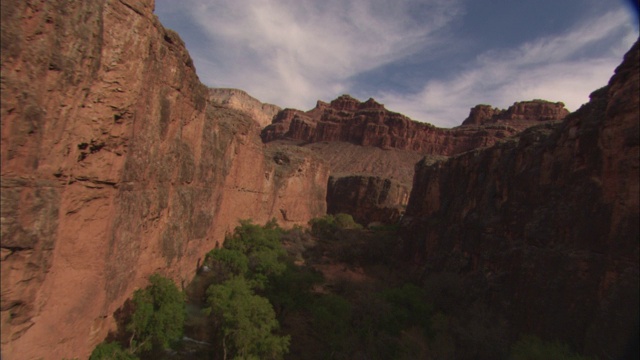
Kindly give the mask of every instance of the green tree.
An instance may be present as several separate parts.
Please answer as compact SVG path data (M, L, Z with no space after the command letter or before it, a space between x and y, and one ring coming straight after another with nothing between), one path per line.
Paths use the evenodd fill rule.
M341 213L334 215L328 214L322 217L312 219L308 222L311 229L311 233L318 237L326 239L335 239L339 230L352 229L360 229L363 227L354 221L352 215Z
M299 267L289 262L285 271L281 274L270 279L269 285L265 290L265 294L276 310L278 316L281 320L288 311L294 311L303 308L313 301L313 296L311 292L312 287L323 280L322 274L307 267Z
M220 322L222 329L222 338L223 358L244 359L281 359L288 351L290 340L288 336L279 336L273 333L279 326L273 308L267 299L254 294L249 283L242 277L234 277L221 284L212 285L207 291L207 301L209 305L207 312L213 315Z
M145 352L153 349L158 350L167 348L182 337L185 317L185 304L184 295L175 285L172 281L157 274L149 276L150 284L147 288L135 291L133 301L135 310L130 321L127 326L127 330L131 332L130 348L133 353Z
M103 342L96 347L90 356L89 360L138 360L138 358L132 354L125 350L116 342Z
M249 261L246 255L240 249L232 249L225 247L213 250L209 253L211 260L217 265L214 269L221 273L227 279L233 276L237 276L241 275L243 276L249 272Z
M225 280L231 277L241 275L250 281L255 288L264 288L270 276L279 275L287 269L284 260L286 256L286 252L281 243L281 236L283 232L274 219L263 226L254 224L249 220L240 220L241 225L235 228L234 233L226 238L222 248L212 250L208 255L208 261L213 263L212 267L226 273Z
M333 239L338 228L334 216L330 214L326 215L318 218L314 218L309 221L309 225L311 229L311 233L316 236L321 238L328 239Z
M334 216L335 223L339 229L362 229L362 225L358 224L353 218L352 215L343 213L339 213Z
M324 342L327 351L326 356L331 357L331 354L343 354L345 357L353 344L352 337L354 330L352 326L352 321L353 311L351 303L341 296L332 294L327 294L317 298L311 306L311 312L313 320L313 329L317 336Z
M542 340L535 336L531 336L527 335L520 338L521 339L511 347L511 360L587 360L590 359L577 354L570 350L568 345L557 342L547 342Z
M420 287L407 283L399 287L393 288L383 291L382 296L391 306L389 316L387 323L388 329L393 332L399 333L400 330L409 326L420 326L426 334L431 334L431 319L433 311L433 307L426 299L426 291Z

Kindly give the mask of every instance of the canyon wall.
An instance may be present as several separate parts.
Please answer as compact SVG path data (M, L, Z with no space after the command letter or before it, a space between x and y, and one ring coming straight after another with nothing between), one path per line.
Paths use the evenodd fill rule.
M328 104L319 100L315 108L306 112L292 109L286 109L277 114L272 123L262 131L262 140L268 142L280 139L292 139L307 143L340 141L365 146L406 150L423 154L450 156L481 147L491 146L499 140L516 134L525 128L543 121L562 120L568 112L562 103L555 103L539 100L517 103L506 110L492 109L488 115L473 108L466 124L482 125L474 127L464 126L451 129L438 128L430 124L414 121L402 114L391 112L372 99L362 102L347 95L342 95ZM495 114L496 119L491 120Z
M282 225L304 224L312 217L324 215L328 166L307 150L280 146L264 146L259 136L260 126L247 114L209 102L209 90L199 82L192 62L180 38L174 32L163 28L153 13L153 0L101 0L87 2L48 1L44 2L2 1L1 78L1 280L1 351L3 359L85 358L115 325L112 315L137 288L145 286L148 276L157 271L183 284L192 277L199 261L244 217L263 222L275 217Z
M209 100L220 105L241 111L245 113L257 121L261 128L263 128L272 123L274 116L278 114L282 109L276 105L263 103L249 95L249 94L242 90L225 88L213 88L209 90Z
M562 102L558 102L554 103L543 100L535 100L531 101L516 102L512 106L505 110L494 108L489 105L478 105L471 108L469 116L462 123L463 126L492 124L501 123L507 123L513 127L518 127L523 129L531 126L537 122L561 120L565 118L569 113Z
M414 172L412 167L421 155L428 155L431 161L447 156L451 156L482 147L487 147L505 139L516 135L528 127L542 123L562 120L568 113L563 104L537 100L516 103L507 110L502 110L485 105L479 105L471 109L469 117L462 126L451 129L438 128L430 124L417 122L403 115L389 111L381 104L372 99L362 102L347 95L343 95L329 103L318 101L315 108L305 112L293 109L285 109L275 116L272 124L264 128L261 135L264 142L269 143L287 141L312 149L330 164L333 181L328 184L327 206L330 213L344 212L353 215L356 220L366 225L371 222L396 223L406 204L400 196L390 197L382 202L377 198L385 192L383 184L391 184L410 192Z
M354 176L330 177L327 189L327 213L331 214L346 213L352 215L355 221L366 226L371 222L390 223L397 223L403 213L409 197L410 190L411 189L395 181L374 176L352 175Z
M558 124L547 124L528 129L518 138L506 140L490 148L472 151L435 164L417 163L413 188L406 213L405 257L424 273L450 272L462 275L482 287L481 294L498 312L507 316L513 334L528 333L542 334L546 339L567 342L580 351L606 358L618 358L638 322L639 280L639 118L639 56L636 42L606 87L592 93L590 102Z

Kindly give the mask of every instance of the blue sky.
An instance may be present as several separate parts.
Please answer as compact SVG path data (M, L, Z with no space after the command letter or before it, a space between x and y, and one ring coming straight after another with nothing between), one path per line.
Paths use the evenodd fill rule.
M304 110L313 108L317 100L329 101L342 94L349 94L361 100L373 97L391 110L405 114L413 119L444 127L457 126L465 119L471 107L481 103L506 108L517 101L539 99L564 102L571 112L586 102L591 92L605 85L625 53L638 37L638 17L632 1L612 0L342 0L156 0L156 13L164 26L177 31L185 42L194 62L201 81L211 87L229 87L242 89L263 102Z

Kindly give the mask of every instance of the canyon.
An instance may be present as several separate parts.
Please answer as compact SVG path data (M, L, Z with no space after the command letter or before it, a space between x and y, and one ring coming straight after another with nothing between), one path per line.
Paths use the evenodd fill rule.
M238 89L209 89L201 83L179 34L164 28L154 14L154 0L103 0L71 3L3 1L1 51L1 297L1 356L6 359L83 358L116 327L113 313L157 271L185 287L209 250L220 244L241 218L263 223L274 218L284 227L306 224L312 218L345 211L363 223L400 223L403 258L411 272L455 272L474 282L518 330L529 329L559 337L593 355L619 351L625 341L614 336L628 332L638 317L638 45L633 46L607 87L593 92L590 103L570 115L562 103L537 100L519 102L505 110L477 105L459 127L444 130L390 111L372 99L363 102L346 95L304 111L265 104Z
M406 207L414 175L413 165L425 156L432 162L474 149L491 146L502 140L516 135L526 128L546 122L559 122L569 113L564 104L540 100L517 102L505 110L479 105L471 109L469 117L460 126L450 129L439 128L429 124L415 121L401 114L390 111L373 99L362 102L348 95L343 95L328 103L319 100L315 108L305 112L294 109L284 109L275 115L273 122L262 130L261 137L265 143L286 143L308 148L328 162L331 169L332 179L328 185L327 204L329 213L348 213L365 225L374 222L388 223L397 221ZM389 196L389 186L394 188L394 195Z

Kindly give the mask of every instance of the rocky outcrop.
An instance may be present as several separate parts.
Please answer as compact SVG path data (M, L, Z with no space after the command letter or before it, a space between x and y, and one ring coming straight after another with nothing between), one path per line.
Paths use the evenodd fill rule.
M618 358L638 321L639 281L639 165L639 51L636 43L607 86L592 93L590 102L558 124L546 124L526 130L519 138L506 141L490 148L472 151L432 165L418 163L406 215L407 226L404 235L406 257L427 273L450 272L461 274L480 288L486 301L507 317L512 334L534 333L547 339L567 342L582 352L608 358Z
M463 126L476 125L483 125L501 123L505 123L523 129L542 121L556 121L563 120L569 113L562 102L550 102L543 100L534 100L532 101L515 102L512 106L505 110L494 108L489 105L478 105L472 108L468 117L462 123Z
M225 88L213 88L209 90L209 99L210 101L232 109L238 110L246 114L257 122L262 129L271 123L275 115L283 109L275 105L263 103L249 95L249 94L242 90Z
M397 223L403 213L409 197L410 188L389 179L371 176L355 176L330 177L327 190L327 212L331 214L346 213L352 215L355 221L366 226L371 222L390 223Z
M1 52L1 221L0 256L2 291L0 300L2 357L8 359L85 358L115 325L112 315L135 289L146 285L147 276L157 271L176 280L178 284L191 279L199 260L243 217L263 222L275 217L283 225L304 224L310 218L324 214L329 167L307 150L263 145L254 119L240 112L209 102L209 90L198 81L192 61L176 33L163 28L153 13L153 0L106 0L86 2L3 2Z
M537 100L529 102L516 103L507 110L484 108L472 109L472 120L483 127L460 127L452 129L442 129L429 124L414 121L403 115L386 110L383 105L372 99L361 102L347 95L343 95L329 103L319 101L314 109L306 112L292 109L286 109L277 114L272 123L263 130L262 139L266 142L283 139L291 139L309 143L338 141L387 149L391 148L416 152L423 154L451 156L480 147L491 146L499 140L516 134L526 127L542 121L561 119L567 112L562 103L549 103Z
M361 207L347 204L342 196L346 193L363 195L372 190L367 184L374 179L396 183L404 189L410 189L413 176L413 167L406 165L415 163L420 155L429 155L432 160L438 156L450 156L481 147L488 147L503 139L516 135L525 128L549 120L557 120L567 113L562 103L550 103L539 100L517 103L506 111L480 106L473 109L471 116L478 126L463 126L452 129L437 128L429 124L414 121L403 115L389 111L381 104L372 99L362 102L347 95L343 95L329 103L318 101L315 108L306 112L287 108L275 116L272 124L264 128L261 135L264 142L269 143L288 140L314 150L329 163L335 178L359 176L360 181L342 181L329 184L329 189L337 186L340 190L330 191L326 201L331 212L347 212L361 222L368 223L373 221L392 222L399 218L399 210L405 206L402 202L381 204L372 200L376 197L367 196L368 200L351 198ZM389 215L385 220L383 214Z

